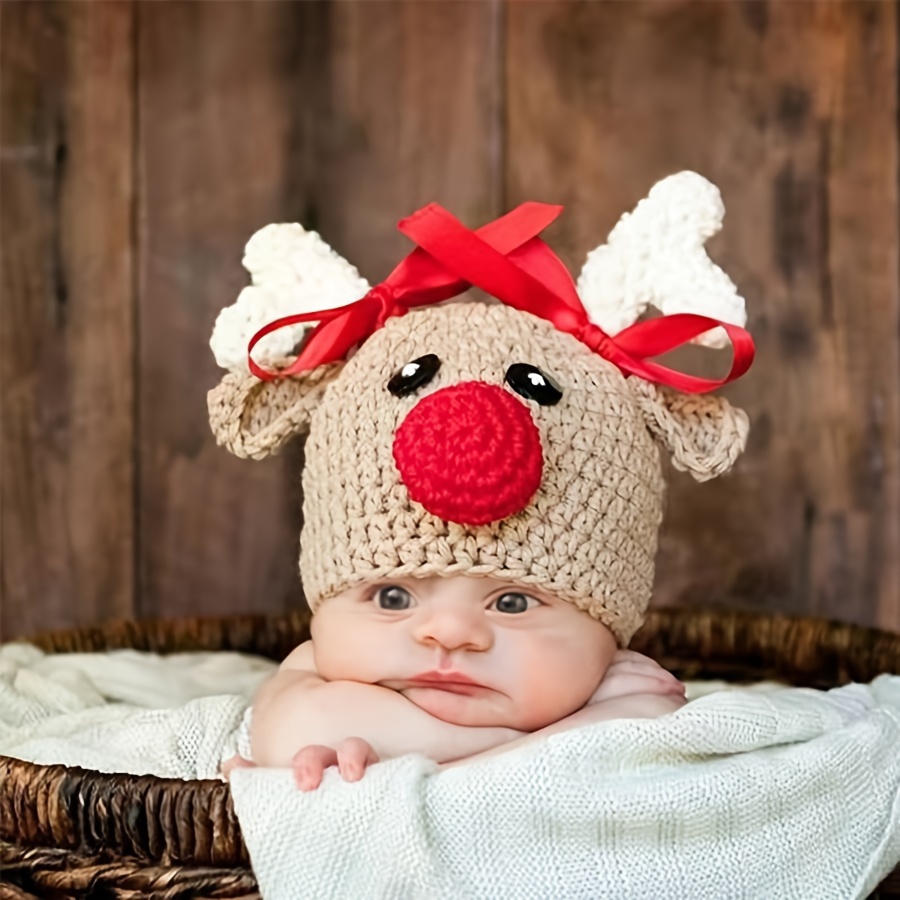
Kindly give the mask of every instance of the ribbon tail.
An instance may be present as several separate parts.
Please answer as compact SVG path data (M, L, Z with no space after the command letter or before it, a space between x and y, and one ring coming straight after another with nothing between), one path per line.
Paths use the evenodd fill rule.
M688 393L708 393L738 379L751 367L755 354L755 347L751 335L741 327L709 317L686 313L680 313L636 323L609 339L617 351L616 364L622 369L650 381L663 384ZM660 355L677 348L703 333L719 326L723 327L732 342L733 353L730 371L723 379L708 379L675 370L647 360L647 357Z
M377 311L368 296L350 305L329 310L295 314L274 320L255 333L248 346L248 367L254 376L267 381L285 377L310 370L324 364L342 359L354 344L359 343L370 333ZM303 349L296 359L286 368L272 371L263 368L252 359L252 349L262 338L278 329L311 321L319 322L308 336Z

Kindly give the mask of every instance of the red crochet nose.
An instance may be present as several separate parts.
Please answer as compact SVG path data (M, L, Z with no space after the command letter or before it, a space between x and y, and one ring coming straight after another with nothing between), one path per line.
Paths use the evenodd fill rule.
M526 406L501 388L481 382L464 382L435 392L420 400L407 415L396 432L393 447L394 459L411 498L440 519L468 525L480 525L506 518L524 508L538 489L542 478L543 459L539 432Z

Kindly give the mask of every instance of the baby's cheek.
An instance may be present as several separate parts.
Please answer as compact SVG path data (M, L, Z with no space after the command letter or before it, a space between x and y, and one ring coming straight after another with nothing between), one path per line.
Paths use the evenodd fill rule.
M347 617L342 616L332 609L324 609L313 617L311 625L311 635L317 672L323 678L328 681L343 680L363 680L360 676L371 653L371 641L366 642L365 637L352 621L345 621Z
M364 645L358 646L359 642L354 639L352 634L348 634L345 640L336 639L328 630L324 629L313 635L314 657L318 674L327 681L343 680L366 681L369 658L372 654Z
M558 721L580 709L586 704L602 681L603 673L599 667L581 665L573 666L570 659L539 659L524 668L524 677L517 695L517 711L522 721L518 727L524 730L533 731Z
M565 718L583 705L586 700L580 700L580 695L572 691L571 687L555 680L534 680L517 697L516 709L517 724L513 726L526 731L534 731Z
M345 646L341 647L328 646L323 649L315 651L317 671L320 676L327 681L345 680L362 682L366 682L378 680L377 673L371 672L372 666L368 664L368 657L363 653L353 653L354 648Z

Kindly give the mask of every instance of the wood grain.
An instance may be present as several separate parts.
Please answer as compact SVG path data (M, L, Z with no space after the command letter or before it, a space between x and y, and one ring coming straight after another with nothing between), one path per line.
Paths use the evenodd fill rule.
M207 419L206 393L221 377L208 344L217 312L234 301L250 278L241 265L244 245L257 229L273 221L295 221L303 217L309 172L305 162L311 125L305 102L310 55L315 52L316 35L308 23L310 4L220 2L214 3L169 2L139 4L139 362L139 480L140 612L144 615L282 611L302 604L297 567L300 503L297 446L285 455L256 463L235 458L215 444Z
M657 179L685 168L699 171L721 187L727 211L724 232L710 243L711 255L730 273L746 297L759 355L752 373L725 393L751 414L750 449L732 477L700 486L681 474L672 478L668 516L661 543L655 601L690 603L720 601L900 628L900 385L898 381L896 5L884 3L511 3L508 8L508 204L531 198L566 203L567 211L553 238L571 265L580 267L587 250L602 242L620 214L634 205ZM703 362L699 368L723 370L723 364Z
M131 240L133 131L133 9L128 3L81 4L24 2L0 6L0 135L2 282L0 336L0 640L45 628L84 624L133 613L133 249Z
M465 223L475 228L502 212L503 119L502 114L502 5L496 0L468 4L445 0L423 3L401 2L328 3L320 34L323 47L321 78L314 101L315 143L314 220L324 237L372 283L382 280L413 245L395 229L399 220L430 201L441 203Z
M205 392L218 375L206 343L217 311L234 298L247 279L239 264L243 245L255 229L271 221L296 220L316 229L373 280L383 276L406 250L394 223L421 203L441 198L462 216L479 220L498 210L498 199L489 192L499 181L495 86L498 58L489 53L495 5L435 3L427 13L417 4L327 4L165 3L140 6L141 219L140 370L140 558L141 610L144 615L277 610L298 604L296 566L300 500L298 452L259 464L235 460L215 446L205 419Z
M206 421L205 392L221 377L207 345L215 315L248 281L239 260L249 235L270 221L295 220L317 229L371 281L381 280L411 246L396 230L396 220L434 199L474 226L527 198L566 203L567 212L547 235L573 269L657 179L682 168L697 169L721 187L728 211L725 228L709 249L746 295L759 353L753 373L725 393L752 415L751 446L732 477L703 485L674 473L661 545L656 602L746 604L900 629L900 308L898 297L896 2L541 2L71 3L0 3L0 159L2 282L0 315L0 638L116 616L283 610L301 603L296 564L300 514L300 446L262 464L239 461L215 446ZM698 351L680 356L702 372L722 371L724 363Z

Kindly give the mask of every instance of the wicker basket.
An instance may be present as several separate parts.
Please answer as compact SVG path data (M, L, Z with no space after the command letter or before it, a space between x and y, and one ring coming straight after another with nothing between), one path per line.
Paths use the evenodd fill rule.
M0 898L141 898L259 898L227 784L217 781L192 781L105 774L62 766L40 766L0 756ZM630 646L651 656L683 679L714 678L738 682L778 679L801 686L828 688L852 681L867 682L884 671L900 675L900 635L818 620L717 610L660 610L654 610ZM260 654L278 660L308 636L308 613L277 617L256 616L119 623L37 636L31 640L47 652L94 652L124 647L150 651L236 650ZM885 880L873 897L900 898L900 867Z

